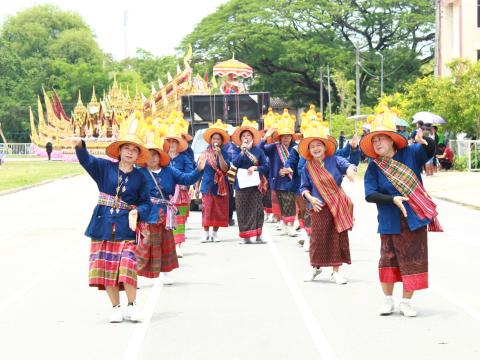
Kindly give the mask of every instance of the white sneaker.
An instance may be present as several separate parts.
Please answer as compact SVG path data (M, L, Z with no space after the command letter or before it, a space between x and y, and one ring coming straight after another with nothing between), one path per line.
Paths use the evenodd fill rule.
M293 224L294 229L296 230L300 230L300 224L297 218L296 218Z
M320 274L321 274L322 270L321 268L311 267L311 268L307 273L304 278L305 283L306 282L309 282L314 281L316 277Z
M119 323L123 321L122 310L119 304L118 306L114 306L111 311L109 317L109 322L112 323Z
M393 301L389 301L387 300L382 306L379 310L379 315L384 316L386 316L392 314L394 311L394 305Z
M211 241L216 242L220 242L220 241L218 237L218 232L212 232L211 239Z
M340 276L339 272L333 272L331 276L331 281L335 282L335 283L340 285L347 284L347 280L341 275Z
M202 243L206 243L211 241L211 239L208 231L204 232L204 233L200 239L201 244Z
M282 231L284 227L284 223L281 221L277 223L276 224L274 227L274 229L278 231Z
M274 223L275 221L274 215L275 214L271 213L269 214L268 215L267 220L266 222L270 223Z
M143 317L140 310L136 304L135 301L132 305L128 305L126 309L126 311L124 319L128 321L135 322L139 322L143 320Z
M174 283L174 281L169 272L163 272L161 273L162 279L162 283L165 285L173 285Z
M295 229L294 225L288 225L286 231L288 235L288 236L293 237L297 237L298 235L298 234Z
M417 313L415 309L408 303L404 302L400 302L400 306L399 307L400 313L406 317L416 317L417 315Z

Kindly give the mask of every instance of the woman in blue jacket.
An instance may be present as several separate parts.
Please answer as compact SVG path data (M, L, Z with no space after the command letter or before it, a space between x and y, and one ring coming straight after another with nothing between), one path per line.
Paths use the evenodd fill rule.
M99 190L99 198L86 231L85 235L91 238L89 273L89 285L106 291L113 307L109 318L110 322L120 322L124 319L132 321L140 321L142 316L136 305L137 274L136 249L136 220L146 220L150 212L151 204L146 180L140 171L134 167L135 163L140 164L148 160L150 154L137 136L133 134L129 134L109 145L106 150L107 155L120 161L115 162L93 156L88 153L85 143L80 138L73 141L78 159L81 165L96 183ZM128 304L124 318L120 306L120 290L125 290L128 300Z

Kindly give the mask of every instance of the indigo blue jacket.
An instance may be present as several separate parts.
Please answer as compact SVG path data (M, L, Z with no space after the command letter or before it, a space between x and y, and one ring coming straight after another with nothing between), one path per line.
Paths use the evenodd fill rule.
M247 169L254 165L252 161L246 155L241 153L240 148L235 146L232 151L233 156L232 157L232 164L238 168ZM258 160L258 170L260 174L268 178L268 173L269 169L266 156L262 150L258 146L254 146L250 151ZM236 175L234 185L236 190L239 190L240 188L238 184L237 176Z
M175 187L177 184L184 185L192 185L201 178L202 172L197 171L196 169L188 173L181 172L171 165L163 168L158 173L152 172L157 181L165 199L168 200L175 194ZM147 168L142 168L140 171L145 178L148 188L150 197L161 199L163 198L155 185L154 181L149 173ZM161 209L166 213L166 205L162 204L152 204L151 210L148 215L147 222L151 224L157 224L158 220L159 210Z
M394 196L399 196L401 195L394 187L374 162L372 161L368 166L364 177L365 197L375 192L381 193ZM377 203L378 217L378 233L383 234L400 234L400 219L402 215L399 208L394 203L382 204ZM417 176L421 180L421 170L423 166L428 160L426 151L421 144L412 144L398 151L392 158L408 166ZM403 202L407 212L407 216L406 220L409 228L412 231L429 224L428 218L423 220L418 217L407 202Z
M138 219L142 221L146 220L149 214L151 207L150 197L147 183L140 170L135 168L130 173L125 173L119 169L119 163L104 159L95 157L89 154L86 148L76 148L76 155L81 165L96 183L99 191L110 195L115 196L119 176L121 179L121 188L119 194L120 199L131 205L135 205L138 212ZM110 207L96 204L91 219L86 230L85 235L96 240L131 240L135 239L135 233L129 228L128 217L129 210L118 209L118 212ZM112 224L115 224L115 238L112 237Z

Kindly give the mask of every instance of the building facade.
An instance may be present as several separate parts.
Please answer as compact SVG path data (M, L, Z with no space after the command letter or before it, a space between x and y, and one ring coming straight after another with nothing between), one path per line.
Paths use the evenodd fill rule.
M439 76L448 76L450 73L448 65L451 61L460 58L469 60L476 63L480 58L480 0L439 0L440 9L437 27L438 31L438 49L437 70Z

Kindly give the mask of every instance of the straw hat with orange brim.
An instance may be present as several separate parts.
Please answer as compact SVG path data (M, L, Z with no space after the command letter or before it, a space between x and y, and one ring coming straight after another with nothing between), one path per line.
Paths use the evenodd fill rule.
M307 127L303 129L303 134L304 138L300 142L298 149L299 152L302 157L307 160L312 160L313 158L310 152L309 147L310 143L315 140L319 140L324 144L325 148L325 156L332 156L335 152L335 144L329 137L329 131L328 127L324 126L319 122L311 122Z
M185 141L189 142L193 140L193 136L189 135L191 134L185 133L180 134L182 135L182 136L185 140Z
M376 158L380 156L375 152L372 142L373 137L379 135L385 135L391 138L394 143L396 149L399 150L406 147L408 143L405 137L400 134L396 132L396 127L394 119L396 115L388 110L387 108L384 112L377 115L371 124L371 128L370 132L363 137L360 142L360 147L365 155L371 158Z
M120 127L119 132L119 137L116 141L109 145L106 149L106 154L112 158L118 160L120 159L120 149L122 145L129 144L135 145L139 149L139 153L135 163L140 165L147 161L150 157L150 154L147 149L146 149L142 140L145 128L143 126L139 126L139 122L140 114L135 113L123 121Z
M261 135L259 130L258 129L258 123L255 121L251 121L246 117L244 117L241 126L237 128L234 132L231 137L231 139L236 145L240 146L242 142L241 140L241 136L243 132L247 131L251 133L253 137L253 146L256 146L261 140Z
M154 143L149 143L144 146L149 150L152 150L156 151L159 155L160 160L159 165L160 167L164 167L168 166L170 162L170 158L168 154L161 147Z
M153 150L157 152L159 156L160 160L159 164L162 168L168 166L170 162L170 158L168 154L168 143L164 139L158 132L150 131L145 135L145 147L149 150ZM167 146L167 150L165 150L165 142ZM141 165L146 165L146 161L145 163Z
M166 125L166 128L165 143L168 143L168 140L176 140L178 143L176 151L179 153L183 152L188 149L188 145L187 141L183 138L180 125L177 121L168 121Z
M211 138L215 133L219 134L222 138L222 144L224 144L230 141L230 137L227 132L226 130L228 126L228 125L223 123L219 118L215 123L209 123L209 128L203 133L203 137L205 141L209 144L211 143Z

